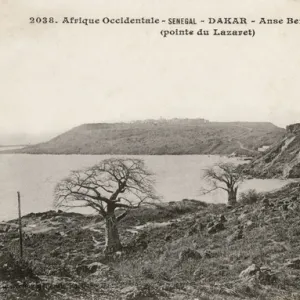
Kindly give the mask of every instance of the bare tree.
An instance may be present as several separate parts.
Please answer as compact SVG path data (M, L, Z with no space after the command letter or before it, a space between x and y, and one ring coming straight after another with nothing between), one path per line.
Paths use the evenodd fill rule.
M102 161L98 164L84 170L72 171L69 176L57 184L55 191L55 206L58 208L91 207L104 217L106 224L106 245L105 249L106 253L110 253L115 252L121 249L121 244L117 224L119 220L125 216L128 210L139 207L143 203L159 199L153 187L154 182L152 173L146 167L143 160L139 159L124 158L111 158ZM115 212L118 209L123 209L124 213L117 218Z
M239 168L235 165L231 163L221 163L209 168L204 170L204 174L203 177L208 183L210 187L208 188L202 188L202 194L206 194L218 189L221 189L227 192L228 196L228 205L235 205L237 202L237 193L239 185L244 181L244 176L241 168Z

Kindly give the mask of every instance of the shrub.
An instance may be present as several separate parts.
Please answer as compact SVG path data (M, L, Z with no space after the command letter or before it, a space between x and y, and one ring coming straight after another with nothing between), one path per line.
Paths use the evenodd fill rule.
M0 280L6 280L28 278L35 278L35 276L31 266L29 262L15 257L14 255L9 252L6 252L1 254L0 259Z
M261 197L261 193L258 192L254 189L250 189L244 192L240 193L239 198L239 202L244 205L251 204L255 203L260 200Z

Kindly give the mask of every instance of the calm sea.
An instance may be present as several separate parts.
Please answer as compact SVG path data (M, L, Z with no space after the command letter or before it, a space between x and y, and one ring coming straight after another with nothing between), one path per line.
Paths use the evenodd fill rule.
M22 200L22 213L38 212L53 209L53 190L56 183L66 176L70 171L90 166L110 156L104 155L38 155L16 154L0 154L0 220L7 220L17 217L17 191L20 191ZM156 190L163 197L163 201L176 201L186 198L190 198L202 200L209 202L226 202L226 194L222 191L218 191L210 195L200 196L200 187L206 184L202 181L203 168L204 169L218 162L227 161L237 162L237 159L230 159L226 157L201 155L193 155L167 156L136 156L144 159L146 164L156 175ZM282 187L287 181L273 179L271 180L248 180L241 186L240 191L246 190L250 188L254 188L259 191L268 191Z

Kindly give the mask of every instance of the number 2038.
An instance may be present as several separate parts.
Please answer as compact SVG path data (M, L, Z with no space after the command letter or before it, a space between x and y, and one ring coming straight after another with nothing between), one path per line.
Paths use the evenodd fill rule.
M54 18L52 17L30 17L29 20L30 23L33 24L37 23L38 24L56 23Z

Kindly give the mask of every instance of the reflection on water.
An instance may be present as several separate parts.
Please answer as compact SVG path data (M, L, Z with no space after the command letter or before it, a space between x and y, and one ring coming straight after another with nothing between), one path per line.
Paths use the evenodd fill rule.
M70 170L78 169L92 165L109 156L105 155L37 155L15 154L1 154L0 159L0 220L14 218L17 216L17 191L21 191L23 214L31 212L45 211L53 208L52 204L53 200L53 190L56 183L63 178L68 175ZM163 201L176 201L186 198L190 198L202 200L209 202L226 202L226 194L222 191L217 191L208 195L200 196L200 189L204 184L201 177L204 169L222 161L230 161L237 162L237 159L231 159L224 157L217 156L191 155L184 155L180 156L137 156L144 159L146 164L156 175L156 188L159 194L163 197ZM268 191L282 187L288 182L276 179L264 180L254 179L256 180L249 180L242 184L240 192L251 188L255 188L259 191Z

